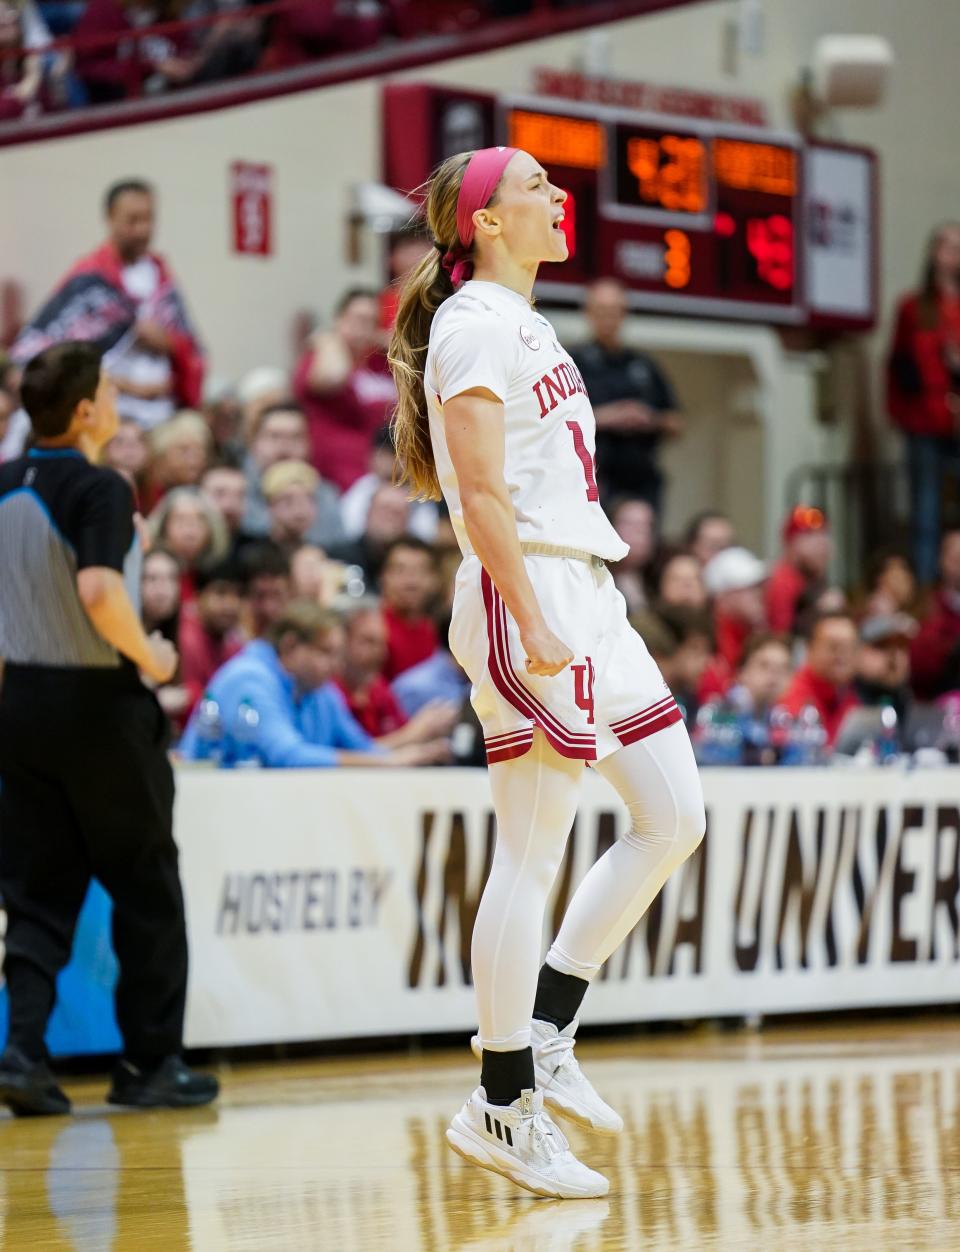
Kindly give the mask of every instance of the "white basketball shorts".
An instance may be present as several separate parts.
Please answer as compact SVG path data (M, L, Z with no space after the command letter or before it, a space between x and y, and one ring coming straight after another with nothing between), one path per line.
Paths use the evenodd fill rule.
M525 554L524 561L547 625L574 653L574 661L558 675L546 677L528 674L517 626L477 556L466 556L457 575L449 647L472 681L472 703L483 728L488 764L522 756L532 745L534 728L540 728L554 749L566 756L592 762L681 720L681 712L643 641L628 622L625 602L605 564L598 559L589 562L552 555Z

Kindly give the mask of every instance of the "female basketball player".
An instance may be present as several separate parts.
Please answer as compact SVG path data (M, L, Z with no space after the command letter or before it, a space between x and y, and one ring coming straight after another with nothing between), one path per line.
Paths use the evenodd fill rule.
M566 196L526 151L494 147L449 158L431 178L425 209L436 247L411 275L401 297L390 356L399 391L394 437L406 479L420 498L445 497L464 557L457 581L450 643L472 681L474 706L483 726L498 830L495 855L475 924L471 954L481 1028L473 1046L482 1058L481 1084L453 1120L446 1138L462 1156L539 1194L567 1198L604 1195L609 1182L576 1159L544 1106L605 1134L622 1130L622 1119L597 1095L572 1056L579 1007L592 978L643 915L663 884L703 838L704 814L698 775L680 712L640 638L628 625L624 602L605 563L623 558L627 549L603 514L594 477L595 421L580 374L530 297L540 263L565 260L568 250L561 224ZM538 975L545 906L576 810L585 761L611 782L629 809L632 829L597 861L580 885Z

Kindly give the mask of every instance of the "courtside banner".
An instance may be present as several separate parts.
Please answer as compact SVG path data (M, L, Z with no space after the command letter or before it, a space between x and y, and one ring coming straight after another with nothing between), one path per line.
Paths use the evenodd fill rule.
M192 948L186 1042L200 1046L468 1030L476 1027L469 958L471 929L494 845L495 827L484 770L222 772L179 770L177 822ZM606 968L586 999L583 1021L601 1023L960 1001L960 813L956 770L892 770L708 770L704 772L709 835ZM582 802L545 921L545 946L579 880L624 827L625 811L610 788L588 769Z

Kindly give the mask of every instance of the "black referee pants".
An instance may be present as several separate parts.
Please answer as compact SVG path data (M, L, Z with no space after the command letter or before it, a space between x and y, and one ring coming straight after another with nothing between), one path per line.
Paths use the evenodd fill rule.
M56 976L69 959L75 925L92 876L99 880L113 899L113 943L120 968L115 1007L128 1058L147 1065L181 1048L187 974L187 945L177 849L172 835L173 775L167 756L168 726L160 705L131 670L73 670L7 665L0 690L0 899L7 913L4 968L10 999L10 1041L35 1059L45 1055L43 1036L54 1001Z

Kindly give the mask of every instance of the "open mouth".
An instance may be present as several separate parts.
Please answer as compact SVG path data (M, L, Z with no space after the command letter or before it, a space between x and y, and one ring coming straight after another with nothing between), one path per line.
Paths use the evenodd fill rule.
M564 215L561 215L553 221L553 229L562 233L563 227Z

